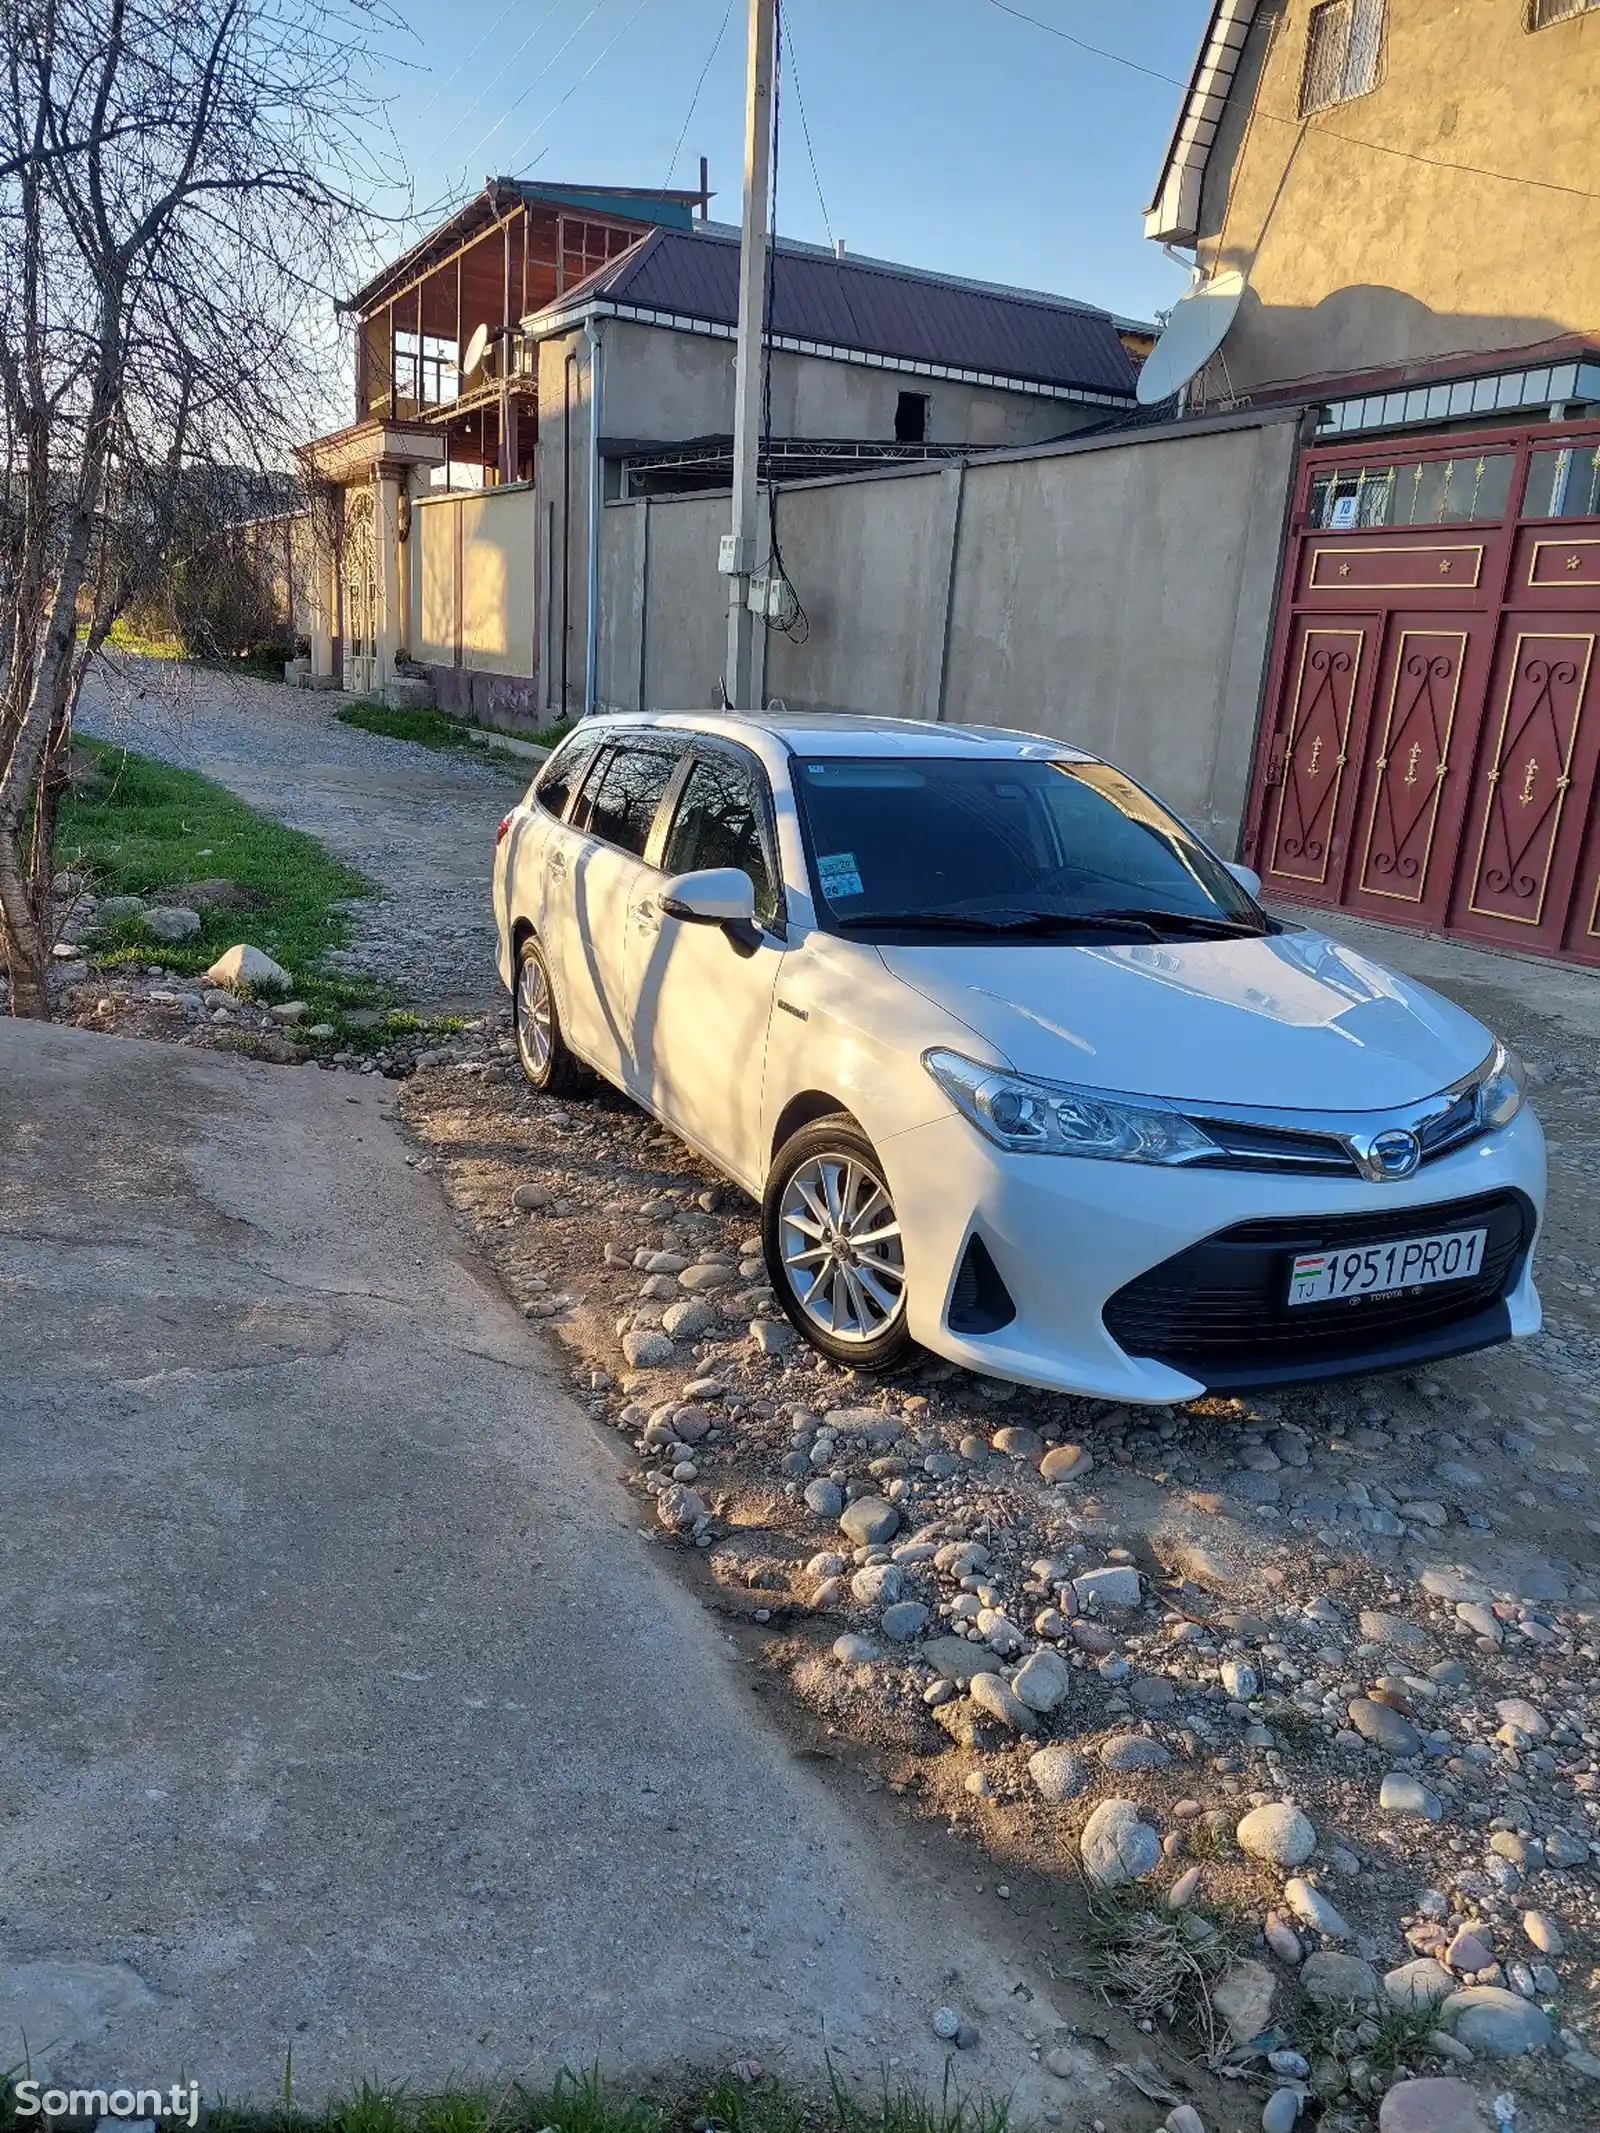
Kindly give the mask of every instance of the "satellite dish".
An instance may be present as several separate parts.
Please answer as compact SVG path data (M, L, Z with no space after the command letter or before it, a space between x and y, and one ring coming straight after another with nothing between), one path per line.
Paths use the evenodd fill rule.
M1244 275L1230 270L1188 290L1179 300L1155 346L1138 374L1135 394L1140 405L1151 406L1167 400L1199 372L1220 347L1238 312L1245 286Z
M485 322L478 325L471 334L462 356L462 375L467 376L478 370L483 362L489 345L490 335L490 326Z

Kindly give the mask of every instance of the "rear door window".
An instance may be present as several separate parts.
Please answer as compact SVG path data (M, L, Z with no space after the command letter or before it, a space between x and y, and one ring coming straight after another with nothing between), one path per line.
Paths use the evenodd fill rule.
M559 819L564 819L570 796L581 782L584 771L600 744L600 735L577 733L562 742L544 766L534 784L534 796L541 808Z
M665 748L619 742L596 777L591 777L584 795L585 828L589 834L642 860L646 850L655 818L678 763L679 753Z

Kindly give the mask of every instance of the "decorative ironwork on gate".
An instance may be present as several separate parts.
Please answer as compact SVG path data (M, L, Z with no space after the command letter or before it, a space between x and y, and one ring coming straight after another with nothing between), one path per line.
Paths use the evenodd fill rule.
M1600 686L1600 422L1482 431L1315 448L1303 453L1243 854L1261 870L1268 894L1600 964L1600 714L1587 700Z

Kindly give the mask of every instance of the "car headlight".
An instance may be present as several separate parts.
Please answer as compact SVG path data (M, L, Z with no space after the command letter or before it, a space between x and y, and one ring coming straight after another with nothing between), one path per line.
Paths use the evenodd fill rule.
M995 1144L1012 1151L1157 1164L1182 1164L1219 1154L1218 1145L1193 1122L1173 1108L1150 1100L1109 1096L1101 1091L1026 1077L982 1065L950 1050L934 1049L923 1054L923 1064L964 1115Z
M1527 1080L1526 1070L1518 1055L1503 1043L1498 1041L1486 1065L1479 1086L1479 1120L1486 1131L1505 1126L1517 1115L1525 1099Z

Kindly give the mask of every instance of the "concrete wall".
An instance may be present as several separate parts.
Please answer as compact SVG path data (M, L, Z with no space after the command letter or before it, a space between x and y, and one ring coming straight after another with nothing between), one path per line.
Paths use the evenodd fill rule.
M986 449L1022 445L1075 432L1105 416L1078 403L994 391L905 373L778 352L774 356L773 419L775 434L831 440L893 441L897 398L902 389L923 392L929 397L928 441ZM543 704L580 710L585 695L588 489L591 441L589 348L580 332L539 347L539 478L544 548L539 606L541 632L549 635L541 663ZM681 440L731 434L733 423L733 347L728 341L610 318L599 323L602 338L601 433L605 439ZM612 460L606 474L614 484L618 468ZM716 507L725 521L726 497Z
M406 556L410 650L415 660L428 669L443 707L501 724L525 724L535 713L536 598L536 493L530 485L413 498Z
M885 442L894 439L897 398L902 391L919 392L929 399L927 442L995 448L1057 437L1096 417L1079 404L777 350L772 358L773 426L777 436ZM604 338L603 427L606 436L675 439L730 433L733 425L734 351L732 342L613 318L600 322Z
M770 633L760 640L764 700L779 695L790 708L831 708L1022 727L1094 747L1149 784L1224 849L1234 851L1241 825L1298 442L1297 418L1281 414L1237 416L1038 448L952 467L878 473L786 489L778 503L783 560L807 613L805 642ZM615 706L680 707L713 703L724 662L727 587L714 568L727 500L701 496L607 505L602 522L601 700Z
M1206 268L1245 270L1249 292L1223 349L1234 393L1283 388L1365 369L1478 350L1489 352L1600 328L1600 247L1594 243L1595 192L1600 192L1600 12L1586 12L1533 32L1522 0L1388 0L1378 86L1299 125L1296 115L1313 0L1280 0L1260 9L1206 174L1199 253ZM1542 179L1542 186L1485 175L1485 171Z

